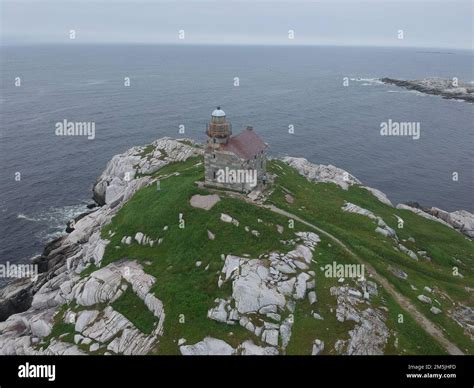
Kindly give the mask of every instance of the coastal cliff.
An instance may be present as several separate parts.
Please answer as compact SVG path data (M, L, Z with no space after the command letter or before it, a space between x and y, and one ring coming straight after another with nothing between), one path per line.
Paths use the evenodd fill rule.
M244 195L206 189L196 184L202 177L202 147L189 140L163 138L113 157L94 185L93 198L100 206L77 218L69 227L70 233L50 243L39 257L33 259L40 272L38 280L22 279L11 283L0 292L0 354L407 354L442 354L446 352L473 352L473 309L469 305L469 291L473 286L474 249L472 244L474 215L464 211L449 213L413 205L393 205L383 192L363 185L356 177L338 167L313 164L302 158L289 157L268 162L272 185L267 192ZM368 273L363 279L352 278L344 273L327 276L328 268L340 264L354 265L363 263ZM420 310L427 321L420 320L405 312L408 305ZM445 342L436 340L432 324L446 333ZM399 313L406 314L406 325L396 325ZM453 276L453 265L459 270Z

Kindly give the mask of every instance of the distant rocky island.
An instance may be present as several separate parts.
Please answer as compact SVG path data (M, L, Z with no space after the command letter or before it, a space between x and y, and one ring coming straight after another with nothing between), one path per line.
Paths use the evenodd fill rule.
M38 279L17 279L0 291L0 354L38 354L59 355L92 354L272 355L281 354L333 355L434 354L474 354L474 312L471 295L474 275L473 214L463 211L451 213L414 204L394 206L381 191L363 185L354 175L334 166L313 164L302 158L268 159L266 191L247 193L204 187L204 147L190 140L161 138L146 146L137 146L112 158L94 185L93 196L98 206L79 217L68 228L68 233L48 244L43 253L32 261L40 266Z
M463 100L470 103L474 103L474 85L464 82L457 81L452 79L434 78L428 78L420 80L403 80L388 78L381 78L380 80L384 83L398 86L409 90L413 90L428 94L441 96L446 99L454 99Z

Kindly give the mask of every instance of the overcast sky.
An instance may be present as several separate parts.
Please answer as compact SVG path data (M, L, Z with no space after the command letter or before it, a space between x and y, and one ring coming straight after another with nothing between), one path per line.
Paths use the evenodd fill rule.
M415 1L405 0L393 1L383 0L361 1L356 0L336 1L253 0L243 1L223 0L213 1L199 0L189 1L177 0L171 1L55 0L51 1L33 0L2 0L2 43L69 43L69 30L75 30L77 43L166 43L189 44L275 44L350 45L403 46L439 48L473 48L473 0ZM288 39L288 30L294 30L294 40ZM179 40L179 30L184 30L184 40ZM399 30L403 30L403 39L398 39Z

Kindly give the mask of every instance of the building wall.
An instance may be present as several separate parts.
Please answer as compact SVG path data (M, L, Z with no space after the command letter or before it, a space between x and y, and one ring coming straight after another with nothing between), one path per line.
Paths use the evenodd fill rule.
M238 156L230 152L215 150L208 148L205 153L204 157L205 171L205 184L207 185L225 188L239 191L248 192L254 189L250 183L224 183L218 182L214 175L220 169L225 170L226 167L231 170L257 170L257 185L261 182L262 176L266 174L266 153L264 152L249 160L240 159Z

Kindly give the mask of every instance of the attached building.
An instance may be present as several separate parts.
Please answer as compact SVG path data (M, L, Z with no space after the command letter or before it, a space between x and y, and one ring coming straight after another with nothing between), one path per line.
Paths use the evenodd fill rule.
M261 189L265 186L267 181L266 168L266 152L267 146L249 125L241 134L232 137L232 130L231 123L226 120L225 112L219 107L211 113L211 121L207 127L208 140L204 157L205 167L205 185L212 186L244 192L250 192L256 188Z

